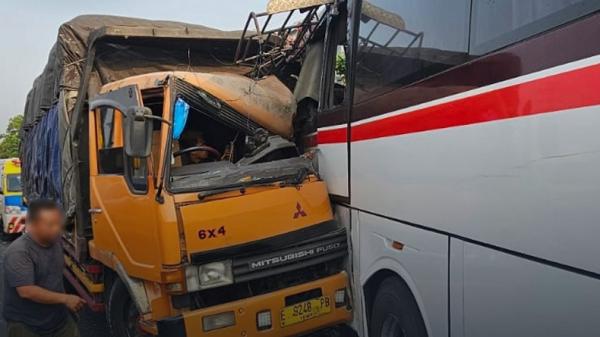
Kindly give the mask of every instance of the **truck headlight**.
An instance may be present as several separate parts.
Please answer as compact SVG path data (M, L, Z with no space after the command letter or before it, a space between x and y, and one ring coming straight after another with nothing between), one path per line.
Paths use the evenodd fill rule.
M5 212L8 214L21 214L21 208L18 206L6 206L5 208Z
M232 265L231 260L214 262L198 266L188 266L185 271L186 275L186 285L187 291L195 291L217 287L234 283L233 282Z

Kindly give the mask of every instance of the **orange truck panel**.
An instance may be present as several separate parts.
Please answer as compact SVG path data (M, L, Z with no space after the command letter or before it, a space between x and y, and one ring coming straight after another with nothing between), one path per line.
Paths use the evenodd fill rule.
M181 213L181 219L185 224L185 238L188 252L206 251L251 242L286 233L333 219L325 184L321 182L314 182L302 185L298 188L290 187L270 189L241 197L236 197L204 202L182 205L178 208ZM213 238L210 234L209 230L217 230ZM225 234L218 233L221 228Z

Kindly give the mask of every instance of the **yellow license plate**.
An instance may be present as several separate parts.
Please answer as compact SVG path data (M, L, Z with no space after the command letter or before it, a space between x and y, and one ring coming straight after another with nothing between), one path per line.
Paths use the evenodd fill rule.
M284 327L303 322L305 321L331 312L331 300L327 297L324 296L306 301L290 306L284 308L281 312L281 327Z

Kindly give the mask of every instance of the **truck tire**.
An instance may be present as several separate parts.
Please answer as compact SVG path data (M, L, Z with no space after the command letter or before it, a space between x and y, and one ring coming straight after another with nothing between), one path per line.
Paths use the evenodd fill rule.
M117 277L112 284L107 300L106 313L109 331L112 337L146 337L147 335L139 329L138 323L139 313L124 283Z
M369 337L427 337L427 332L420 311L412 294L406 285L399 278L391 276L386 278L381 282L374 299L371 312L371 317L369 323Z

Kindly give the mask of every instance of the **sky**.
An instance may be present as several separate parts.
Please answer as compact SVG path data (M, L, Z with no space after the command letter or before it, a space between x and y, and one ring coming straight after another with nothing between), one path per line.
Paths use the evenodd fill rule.
M250 11L263 12L266 7L267 0L103 0L0 0L0 133L4 132L9 118L23 112L26 96L36 76L40 74L47 60L48 53L55 40L60 24L78 15L85 14L106 14L154 19L171 20L203 25L228 30L241 30Z

